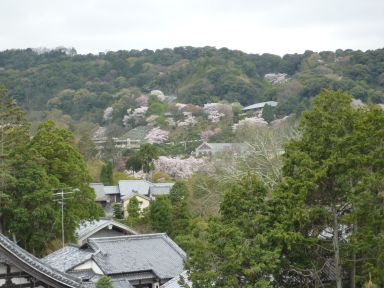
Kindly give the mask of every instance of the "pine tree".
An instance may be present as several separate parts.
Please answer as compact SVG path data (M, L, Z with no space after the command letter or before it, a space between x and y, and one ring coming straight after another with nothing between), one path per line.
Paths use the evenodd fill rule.
M224 198L220 206L220 215L210 220L203 240L199 233L190 251L187 265L191 272L191 277L194 287L273 287L272 275L278 271L280 260L280 247L273 242L273 236L270 231L271 212L267 197L268 192L261 182L253 176L246 176L238 184L234 184L224 193Z
M182 235L187 233L187 229L189 224L189 219L187 203L188 189L185 183L180 181L177 181L172 188L169 196L172 206L172 236L174 237L178 235Z
M113 185L113 164L110 162L106 163L108 164L103 165L100 174L100 182L104 184L105 185Z
M130 221L135 222L140 216L140 210L139 201L135 196L131 198L128 204L127 210L129 219Z
M384 124L383 111L377 108L362 108L358 110L351 107L352 98L349 94L339 91L324 90L314 99L312 109L303 113L300 126L302 137L289 143L284 154L283 181L273 195L276 214L274 233L279 241L284 242L283 271L280 279L285 287L291 285L287 281L295 279L296 283L313 286L320 285L324 276L323 268L330 262L334 268L336 287L341 288L346 274L351 274L351 287L361 286L370 271L376 272L375 276L382 279L376 265L381 267L383 250L379 244L384 226L381 215L380 192L383 187L383 173L382 146Z
M100 278L96 283L96 288L113 288L113 286L111 282L111 278L109 276L105 276L105 275L101 277Z
M166 233L171 234L173 230L172 223L172 205L170 200L168 196L161 195L156 197L155 201L151 202L149 213L149 221L152 227L157 231Z

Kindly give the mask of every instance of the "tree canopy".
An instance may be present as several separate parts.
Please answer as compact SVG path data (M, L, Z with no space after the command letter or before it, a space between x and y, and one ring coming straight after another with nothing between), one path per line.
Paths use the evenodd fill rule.
M2 168L0 198L0 218L3 232L15 238L21 246L40 255L47 247L51 241L61 236L61 226L59 205L55 200L55 192L62 189L68 192L79 191L66 197L64 209L64 223L66 240L73 240L75 231L81 220L99 217L103 213L95 201L95 193L89 186L90 178L83 158L76 148L72 134L64 129L56 128L53 122L45 122L40 125L35 135L30 137L30 126L24 117L23 113L7 95L5 90L1 87L0 94L2 131L1 136L2 145L1 154L1 162Z
M275 235L281 238L286 246L284 261L285 274L300 280L303 285L320 285L326 274L324 267L333 266L335 275L333 280L337 287L343 287L343 282L350 282L353 287L362 286L371 272L377 282L382 283L382 275L373 267L381 267L381 258L376 240L383 234L384 223L379 215L383 209L379 191L383 186L382 177L383 161L375 158L384 151L382 146L384 117L383 110L375 106L365 107L358 109L352 107L352 95L341 91L324 90L313 100L312 109L303 113L300 127L302 138L290 141L284 154L283 181L274 194L274 199L278 213ZM377 255L371 258L372 252Z

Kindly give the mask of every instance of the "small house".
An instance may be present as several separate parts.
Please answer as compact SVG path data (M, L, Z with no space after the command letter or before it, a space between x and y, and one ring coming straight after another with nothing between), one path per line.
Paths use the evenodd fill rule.
M248 144L244 143L211 143L205 142L198 146L193 153L195 157L206 156L211 156L218 153L228 152L233 153L243 153L249 150L250 146Z
M121 281L130 284L122 287L132 287L158 288L180 274L184 271L184 262L186 255L184 251L171 239L165 233L159 233L155 234L146 234L115 237L95 238L89 238L86 244L81 246L69 245L50 254L42 259L45 264L51 266L62 273L66 273L81 279L85 282L94 283L103 275L111 276L112 282Z

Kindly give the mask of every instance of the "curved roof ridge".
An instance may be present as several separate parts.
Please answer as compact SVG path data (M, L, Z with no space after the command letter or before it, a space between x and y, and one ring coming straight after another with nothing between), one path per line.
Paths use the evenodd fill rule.
M177 243L173 240L165 233L163 233L164 238L172 248L184 258L186 257L186 255L185 251L180 248Z
M89 238L89 241L92 242L96 241L101 242L108 242L112 240L123 240L129 238L151 238L158 237L164 235L166 235L166 233L151 233L149 234L145 234L127 235L117 236L101 237Z
M75 287L73 288L81 287L81 280L60 271L46 264L36 257L20 247L15 243L10 240L2 234L0 232L0 246L4 249L9 253L24 263L34 270L57 282L59 282L69 287Z
M121 223L109 218L101 218L98 220L90 221L86 221L81 225L79 227L76 232L77 236L79 240L83 240L87 238L93 234L94 233L106 227L111 224L122 229L124 229L134 234L138 234L138 232L134 230L130 227L122 223Z

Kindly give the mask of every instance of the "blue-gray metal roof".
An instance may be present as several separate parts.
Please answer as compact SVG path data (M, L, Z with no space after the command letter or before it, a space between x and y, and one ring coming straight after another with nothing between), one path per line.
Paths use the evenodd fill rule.
M243 108L242 110L244 111L248 110L257 109L263 108L266 105L273 106L271 107L276 107L278 104L278 102L274 101L265 101L267 102L262 102L251 105L248 106Z

